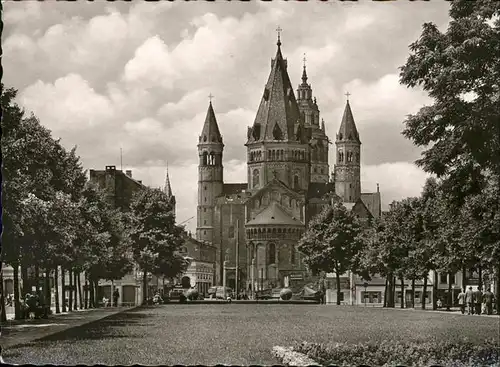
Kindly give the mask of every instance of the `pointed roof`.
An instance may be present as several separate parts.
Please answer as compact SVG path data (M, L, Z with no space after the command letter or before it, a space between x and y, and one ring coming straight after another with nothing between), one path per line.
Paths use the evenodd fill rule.
M337 141L354 141L360 143L359 135L356 127L349 101L347 101L339 131L337 135Z
M169 177L168 164L167 162L166 176L165 181L164 191L166 195L170 198L173 196L172 190Z
M267 82L264 91L253 126L251 135L249 133L249 142L267 140L276 140L273 135L273 130L276 131L275 127L276 123L281 131L281 140L296 140L295 131L295 125L301 120L301 116L287 70L287 62L283 57L281 50L281 43L279 40L276 56L272 61L272 68Z
M206 117L200 137L200 143L222 143L222 137L220 133L215 114L211 101L210 101Z
M303 223L296 219L292 217L281 208L276 202L272 202L270 205L261 212L253 219L246 223L247 226L268 225L282 225L299 226L303 226Z

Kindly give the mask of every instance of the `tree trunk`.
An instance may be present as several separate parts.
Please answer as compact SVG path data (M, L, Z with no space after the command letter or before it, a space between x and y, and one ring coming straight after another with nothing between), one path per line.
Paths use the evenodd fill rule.
M427 288L428 278L428 274L427 272L424 278L423 285L423 293L421 298L422 300L422 310L424 310L426 309L427 295Z
M341 304L340 297L341 299L341 293L342 293L340 288L341 286L340 280L340 276L338 271L336 271L336 281L337 293L337 297L336 304L339 305ZM324 295L325 297L327 296L325 295Z
M478 288L481 288L481 290L483 285L482 272L482 267L480 264L478 267L478 273L479 279L478 284Z
M387 307L387 303L388 289L388 279L386 276L385 284L384 293L384 297L383 306L384 308Z
M84 294L84 308L87 309L89 308L89 286L87 278L87 276L85 276Z
M44 284L45 290L45 306L46 306L50 309L51 309L52 303L51 291L50 284L50 279L51 271L48 269L46 269L45 274L45 280Z
M1 308L0 321L3 322L7 321L5 305L4 285L3 274L3 269L0 269L0 304Z
M387 288L387 307L392 308L390 307L395 307L393 306L394 302L393 283L393 278L392 274L389 274L387 278L388 287Z
M59 314L60 312L59 290L59 283L58 276L59 278L58 266L56 266L54 270L54 278L55 298L55 302L56 314Z
M66 303L66 292L65 287L66 289L65 282L65 270L63 266L61 266L61 286L62 292L61 290L62 296L62 313L67 312Z
M28 277L28 270L26 266L25 265L21 265L21 269L22 287L21 286L20 289L21 297L25 295L26 293L31 292L30 280Z
M402 277L400 278L401 296L401 302L400 306L402 309L405 308L405 289L404 278Z
M40 296L40 289L39 284L40 286L40 281L39 270L40 272L38 265L36 265L34 266L35 280L35 289L36 289L35 293L39 296Z
M143 276L143 305L146 305L147 303L147 271L148 270L144 269Z
M437 303L438 279L438 275L436 270L434 270L433 280L433 284L432 301L433 302L432 307L433 310L437 310Z
M69 303L68 308L69 312L73 311L73 289L72 291L73 285L73 273L71 269L71 268L68 269L69 287L69 295L68 299Z
M448 310L449 312L452 305L453 300L452 289L452 274L450 271L448 274L448 291L446 303L447 303L446 308L447 312Z
M14 299L15 315L15 319L17 320L21 319L20 295L19 278L19 265L18 263L14 263L12 264L13 270L14 284Z
M496 297L495 295L496 301L496 305L497 315L500 315L500 260L497 264L496 273Z
M393 285L392 293L393 297L392 302L392 307L395 308L396 291L396 278L394 275L393 280L392 287Z
M93 281L90 277L89 280L89 297L90 299L89 308L95 308L95 300L94 285Z
M78 310L78 303L77 280L77 271L74 271L73 274L73 279L74 297L74 303L73 308L74 310Z
M462 269L462 287L461 287L464 293L466 291L467 281L467 271L465 266L463 266Z
M411 308L415 308L415 279L412 279L411 284L411 290L412 294L411 295Z
M77 277L78 290L78 294L80 309L83 309L84 307L82 295L82 291L81 282L80 272L78 272Z

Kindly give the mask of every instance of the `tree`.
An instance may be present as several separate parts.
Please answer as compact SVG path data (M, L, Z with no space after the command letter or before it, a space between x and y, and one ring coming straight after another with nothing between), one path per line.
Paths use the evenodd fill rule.
M177 254L183 242L181 237L182 229L175 225L175 217L172 205L167 195L158 189L146 188L136 193L131 202L130 230L134 259L140 267L143 274L143 302L147 303L148 274L161 274L165 276L174 276L186 270L187 262Z
M435 24L425 22L420 39L409 46L411 53L406 63L401 69L401 83L409 87L421 86L434 100L434 104L423 108L415 115L410 115L406 121L406 127L403 134L419 146L426 147L422 158L416 162L427 172L431 172L444 179L443 185L453 193L455 200L461 203L469 193L478 192L484 184L484 174L492 171L498 180L500 172L500 127L498 123L500 114L500 90L499 86L500 74L500 3L483 0L472 2L464 0L451 2L450 12L451 20L445 33L440 32Z
M321 213L312 219L308 226L307 230L299 241L298 249L304 255L303 260L314 273L321 271L330 272L335 272L336 276L337 300L337 304L340 305L341 294L340 279L340 275L351 269L353 264L353 259L360 251L362 247L361 235L362 231L360 224L354 214L350 212L338 201L334 201L323 209Z
M104 192L91 182L87 182L78 206L81 220L77 235L82 255L80 265L81 269L86 271L87 277L91 284L90 303L91 307L95 307L97 284L99 279L115 280L120 279L133 269L131 244L127 224L127 216L118 210L113 209L107 201Z

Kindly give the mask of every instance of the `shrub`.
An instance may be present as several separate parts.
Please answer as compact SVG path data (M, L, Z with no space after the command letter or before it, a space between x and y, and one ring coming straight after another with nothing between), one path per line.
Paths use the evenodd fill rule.
M321 344L304 342L296 345L293 349L306 355L324 365L349 366L365 365L376 366L431 366L435 365L460 367L471 366L500 366L499 358L500 354L495 341L487 341L482 345L475 345L466 341L460 343L442 342L427 342L421 343L393 341L384 341L377 344L370 343L364 344L349 344L341 343Z

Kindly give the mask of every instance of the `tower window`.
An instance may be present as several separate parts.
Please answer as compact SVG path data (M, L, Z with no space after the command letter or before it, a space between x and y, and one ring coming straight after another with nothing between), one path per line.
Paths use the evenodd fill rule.
M206 208L203 208L203 211L206 212Z
M352 162L353 157L353 153L350 151L348 152L347 153L347 162Z
M204 201L205 202L207 202L207 198L205 196Z
M204 186L204 190L206 191L207 190L207 186Z
M208 136L204 135L203 140L205 143L207 141L207 137Z
M204 225L208 224L207 223L206 219L205 221L204 219Z
M291 264L295 264L296 260L296 255L295 250L296 252L295 246L292 245L291 248Z
M205 166L208 165L208 154L206 151L204 153L203 151L202 164L203 165Z
M276 262L276 246L274 243L270 243L269 246L269 264L275 264Z
M254 169L253 171L252 178L252 187L255 188L259 187L260 181L260 174L258 169Z
M294 177L294 188L296 189L300 189L300 183L298 174L295 174Z
M344 154L342 150L339 150L338 153L338 162L341 163L344 161Z
M203 234L206 235L206 230L205 231L204 229Z

